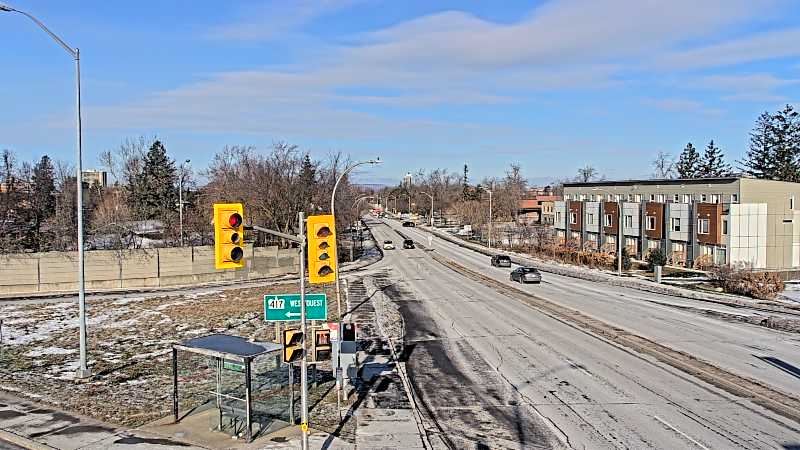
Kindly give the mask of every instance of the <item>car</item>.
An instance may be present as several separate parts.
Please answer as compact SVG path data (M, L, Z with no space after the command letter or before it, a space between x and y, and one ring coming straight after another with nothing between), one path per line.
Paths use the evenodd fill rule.
M510 257L506 255L494 255L491 259L491 265L497 267L511 267L512 263Z
M406 249L413 249L415 248L415 244L413 240L411 239L405 239L403 242L403 248Z
M395 249L395 247L392 241L390 240L385 240L383 243L383 249L386 250L390 250Z
M510 273L510 281L516 281L522 283L526 283L530 282L535 283L540 283L542 279L541 273L536 268L528 266L522 266L517 268Z
M415 223L412 221L404 221L402 224L403 227L415 227Z

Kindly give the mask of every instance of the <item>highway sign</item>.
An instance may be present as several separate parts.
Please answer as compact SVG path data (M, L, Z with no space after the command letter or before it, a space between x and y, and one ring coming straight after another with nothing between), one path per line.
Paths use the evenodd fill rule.
M282 294L280 295L264 295L264 301L265 321L287 321L300 320L300 294ZM326 294L305 294L306 306L306 316L307 320L325 320L327 317L327 301Z
M223 360L223 369L239 372L244 372L245 368L243 364L236 362L225 360Z

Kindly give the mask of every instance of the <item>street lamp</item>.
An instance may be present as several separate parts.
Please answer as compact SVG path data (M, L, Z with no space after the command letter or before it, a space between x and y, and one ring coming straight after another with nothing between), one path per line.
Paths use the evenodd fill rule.
M82 175L82 142L81 119L80 52L79 48L72 48L50 30L41 22L33 16L23 11L15 9L7 5L0 4L0 12L18 13L30 19L45 32L74 59L76 80L75 84L76 96L76 173L77 195L77 214L78 278L79 294L78 298L79 314L79 329L80 363L75 375L79 378L87 378L92 374L87 366L86 343L86 322L85 299L84 266L83 190Z
M434 199L433 195L431 195L425 192L420 192L420 194L423 194L429 197L431 201L430 225L433 229L434 223L434 218L433 220L434 210Z
M359 166L367 164L380 164L381 162L380 157L374 159L362 161L353 164L346 168L338 178L334 186L331 198L331 214L334 218L334 225L335 223L335 196L339 185L341 181L346 175ZM339 268L339 263L334 264L335 275L337 311L339 318L340 324L342 320L341 311ZM338 261L338 247L335 252L336 257Z
M488 246L491 250L492 246L492 222L493 224L492 217L492 196L493 194L491 190L487 189L483 188L489 195L489 229Z
M179 211L180 233L180 246L183 247L184 245L183 215L183 207L184 205L182 193L183 191L183 179L186 172L185 165L189 164L191 160L187 159L180 165L179 186Z

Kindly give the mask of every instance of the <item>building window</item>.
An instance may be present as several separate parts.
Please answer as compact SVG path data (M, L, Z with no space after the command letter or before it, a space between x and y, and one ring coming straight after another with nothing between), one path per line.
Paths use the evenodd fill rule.
M648 249L656 249L660 247L660 241L658 240L648 240Z
M634 227L633 226L633 216L631 215L625 215L624 218L624 226L630 228Z
M698 234L709 234L709 219L698 219Z
M637 247L637 239L635 238L626 237L625 241L625 245L627 249L628 249L630 253L636 253Z
M683 194L683 203L684 203L688 204L692 202L692 195L690 194Z
M708 198L707 194L701 194L701 202L706 203Z
M605 214L604 217L604 226L609 227L613 226L612 225L612 214Z
M570 201L570 194L564 194L564 200L568 201L569 199Z
M622 199L623 199L621 194L615 194L614 199L615 197L615 201L620 202L618 201L622 201Z
M634 198L635 202L641 202L642 200L642 195L640 194L635 194Z
M735 194L731 194L731 203L738 203L738 194L737 194L733 193Z
M573 224L577 224L577 213L573 212L571 212L570 215L570 223Z
M679 232L681 231L680 218L673 218L671 219L672 231Z
M656 217L654 216L646 216L646 230L650 230L651 231L656 229Z
M704 245L700 245L700 250L701 256L709 256L713 255L714 246Z
M628 194L628 201L632 202L635 201L635 197L634 194Z
M594 223L594 215L593 213L589 213L587 216L587 224L589 225L593 225Z
M595 194L591 194L590 197L590 201L594 201L596 200L596 196Z
M579 200L584 201L585 201L587 196L585 195L587 194L580 194L579 196Z
M556 219L556 221L560 223L561 221L561 212L557 212L555 213Z
M673 240L672 245L672 252L679 253L677 252L682 253L686 251L686 244L682 242L674 242Z
M712 194L710 197L710 202L715 204L719 203L719 195L717 194Z
M660 203L664 203L665 199L664 195L663 194L660 194L656 195L655 201Z
M794 210L795 208L795 197L793 196L792 195L789 199L789 208L790 210Z
M610 246L616 246L616 236L611 235L607 235L606 238L606 244Z
M655 201L656 199L656 195L654 194L650 194L650 201Z
M723 235L727 235L728 233L728 221L727 219L723 219L722 224L722 233Z
M679 198L680 198L679 194L674 194L673 197L673 201L674 203L678 203L679 202Z

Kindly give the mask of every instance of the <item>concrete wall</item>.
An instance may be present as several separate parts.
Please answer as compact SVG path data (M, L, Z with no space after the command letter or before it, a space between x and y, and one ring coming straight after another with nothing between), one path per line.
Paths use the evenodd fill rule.
M800 228L796 216L800 209L800 183L791 183L769 180L741 179L741 203L763 203L767 205L767 222L766 237L767 243L766 268L778 270L796 268L798 263L798 257L794 254L800 255L799 241L797 235ZM790 198L794 198L794 209L791 208Z
M213 246L114 251L106 250L85 252L85 272L86 290L91 291L125 288L141 288L202 283L218 281L254 279L299 272L299 254L296 249L280 249L276 247L254 248L250 245L245 245L246 266L236 270L215 270ZM77 252L47 252L45 253L0 255L0 294L20 294L42 292L77 291Z
M623 232L625 236L639 236L640 222L640 203L633 203L623 202ZM630 225L626 224L625 216L631 216L632 221Z

